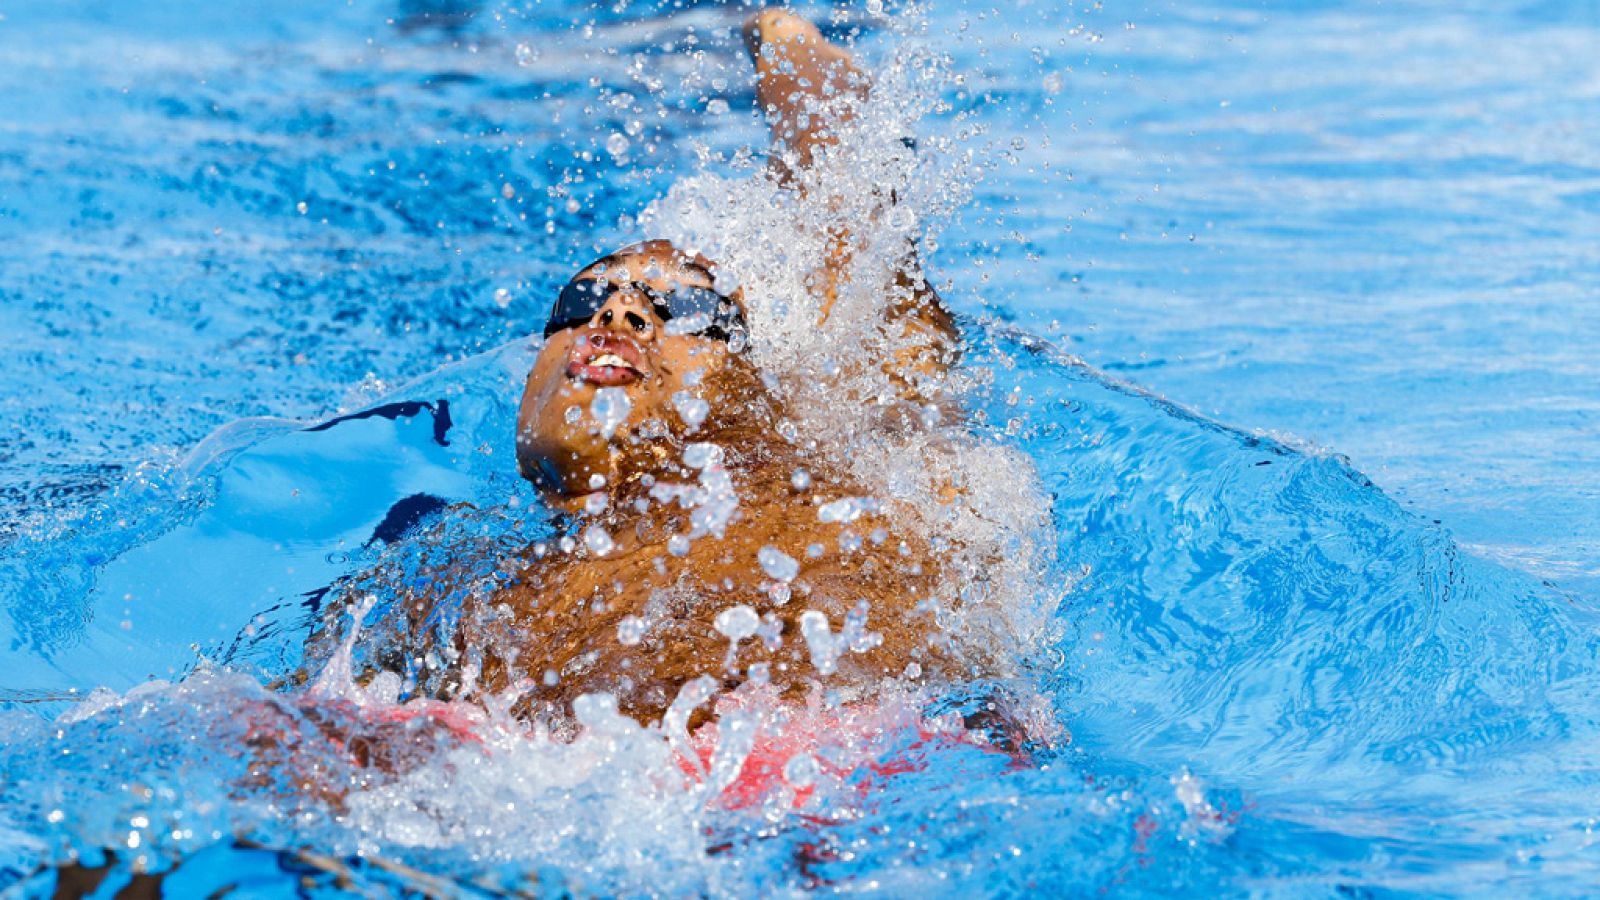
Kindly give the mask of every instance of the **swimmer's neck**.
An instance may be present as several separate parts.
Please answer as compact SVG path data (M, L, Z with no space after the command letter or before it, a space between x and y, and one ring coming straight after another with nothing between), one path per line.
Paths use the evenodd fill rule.
M687 484L699 481L700 471L681 464L682 447L667 453L657 446L651 453L614 457L605 474L585 472L580 477L552 478L540 485L543 501L548 508L560 515L579 516L596 512L596 506L627 515L635 500L646 495L655 484ZM720 464L729 471L740 484L739 492L753 491L759 494L768 482L781 486L781 492L786 493L792 475L798 469L810 470L811 466L802 450L774 432L705 435L706 442L723 448L724 457ZM595 485L587 489L579 488L584 484Z

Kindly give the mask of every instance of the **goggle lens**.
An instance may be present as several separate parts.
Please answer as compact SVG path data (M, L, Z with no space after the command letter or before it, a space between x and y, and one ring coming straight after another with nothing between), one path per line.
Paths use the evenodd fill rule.
M736 330L743 331L745 326L737 305L730 299L709 288L690 285L680 286L669 292L662 292L650 286L633 282L613 283L590 279L569 282L559 294L544 330L546 338L568 328L579 327L591 321L617 291L629 286L649 297L657 315L664 322L696 316L704 316L706 325L696 331L704 336L727 340Z

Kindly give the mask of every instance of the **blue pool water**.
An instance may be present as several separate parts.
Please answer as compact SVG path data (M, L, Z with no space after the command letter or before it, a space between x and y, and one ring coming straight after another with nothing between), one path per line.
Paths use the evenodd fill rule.
M1053 529L1043 582L1072 585L1022 677L1072 739L1023 765L963 746L922 753L909 771L819 797L806 815L719 812L691 788L658 782L663 748L641 733L572 746L504 737L472 764L444 752L337 818L266 793L243 802L222 787L243 778L241 707L280 702L262 685L296 667L320 588L419 548L386 522L397 501L425 495L450 547L545 538L509 452L517 392L552 288L579 263L638 234L633 217L687 175L726 170L705 156L763 144L733 5L422 0L257 5L214 2L0 4L0 314L13 351L1 355L1 616L0 890L48 891L40 865L115 848L124 866L182 864L168 888L185 897L232 883L251 895L292 895L304 870L232 839L399 861L461 894L537 887L609 894L778 891L1356 894L1589 893L1600 876L1600 370L1590 354L1600 335L1600 11L1594 4L1102 5L935 3L920 24L842 5L869 61L911 42L940 48L962 80L918 129L934 136L977 123L970 197L927 248L967 334L971 427L1032 459ZM352 861L357 887L416 886L415 876Z

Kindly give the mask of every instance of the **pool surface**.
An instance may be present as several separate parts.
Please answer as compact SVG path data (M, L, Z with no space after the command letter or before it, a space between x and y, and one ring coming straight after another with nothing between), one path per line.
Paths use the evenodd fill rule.
M398 777L365 783L336 811L295 789L302 767L342 765L316 748L319 723L376 728L359 710L395 707L394 685L350 686L348 650L315 661L314 687L269 689L298 668L330 587L443 547L467 558L556 538L511 454L516 403L553 290L580 264L655 227L681 227L683 196L739 182L765 144L734 4L434 1L69 3L0 5L0 320L11 349L0 356L0 639L0 893L49 896L51 863L112 861L106 895L141 870L168 871L168 896L417 892L450 895L913 894L1585 895L1600 881L1600 269L1600 12L1596 4L1093 4L861 3L806 8L882 67L910 48L946 57L915 131L931 165L949 164L948 191L930 198L923 250L965 333L963 404L976 439L1026 458L1047 523L1032 565L1045 618L1013 681L1054 736L1021 760L940 725L985 685L851 721L816 752L830 778L750 807L719 801L716 782L740 762L716 756L700 780L680 770L678 736L590 712L588 735L571 743L521 732L490 714L468 747L442 719L408 720L419 749ZM263 779L245 749L268 727L300 738ZM378 628L390 598L377 589L364 627Z

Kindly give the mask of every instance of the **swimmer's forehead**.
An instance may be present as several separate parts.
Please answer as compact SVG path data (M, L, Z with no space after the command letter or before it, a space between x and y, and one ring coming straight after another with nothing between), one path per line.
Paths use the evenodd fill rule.
M656 248L630 249L619 251L592 263L574 276L573 280L648 280L664 282L675 281L688 284L709 286L715 282L713 263L702 258L692 257L672 248L660 249Z

